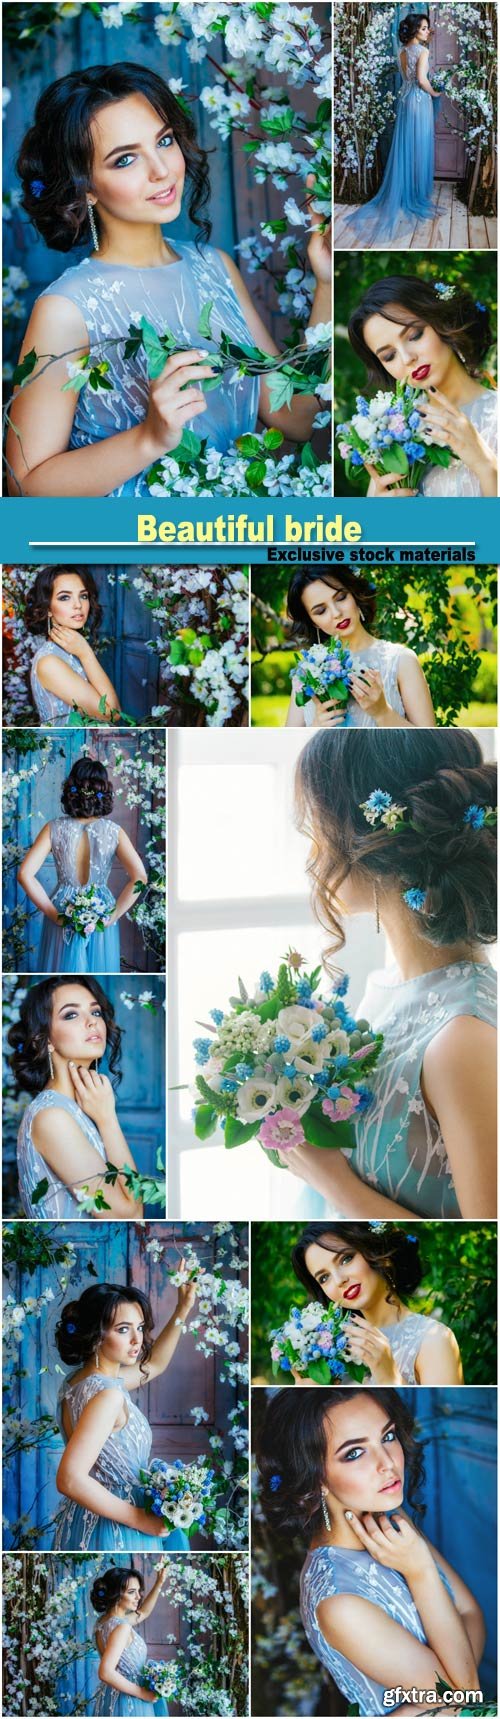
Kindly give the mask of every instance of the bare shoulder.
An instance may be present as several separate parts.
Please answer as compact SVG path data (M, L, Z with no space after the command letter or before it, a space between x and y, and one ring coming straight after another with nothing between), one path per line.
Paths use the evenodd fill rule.
M77 306L62 293L41 295L34 303L23 344L23 351L28 350L34 345L44 351L56 349L59 353L69 347L81 348L84 352L89 350L88 331L83 317Z
M442 1080L458 1081L461 1088L469 1081L471 1072L476 1068L478 1056L481 1060L490 1055L496 1044L496 1034L494 1026L474 1015L463 1014L455 1017L449 1021L433 1036L425 1050L424 1063L427 1079L438 1073Z
M383 1614L378 1606L358 1595L347 1593L342 1593L329 1596L320 1602L316 1609L317 1619L322 1633L330 1644L349 1656L359 1642L361 1630L366 1646L372 1631L383 1626Z

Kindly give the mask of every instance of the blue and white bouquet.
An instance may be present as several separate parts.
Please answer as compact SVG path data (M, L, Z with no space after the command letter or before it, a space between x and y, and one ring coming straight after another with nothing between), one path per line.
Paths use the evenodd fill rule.
M419 407L425 405L426 397L420 388L413 388L408 384L398 383L394 392L379 390L370 402L362 395L357 397L355 414L336 429L340 454L344 460L346 476L355 481L369 462L381 476L392 473L401 479L403 487L417 488L427 468L431 466L448 467L455 456L449 448L438 446L432 442L430 431L426 428Z
M97 885L90 884L75 891L59 910L59 921L63 931L63 941L69 942L74 935L86 939L96 931L102 932L106 929L111 909L110 895L101 891Z
M200 1456L189 1464L177 1459L172 1463L155 1458L148 1468L140 1470L140 1482L144 1489L144 1507L147 1512L164 1518L169 1529L180 1528L188 1534L205 1528L209 1529L215 1520L217 1504L217 1483L214 1469L209 1466L207 1458Z
M167 1701L175 1698L178 1688L179 1676L177 1664L172 1661L168 1662L147 1660L141 1669L141 1679L143 1687L155 1694L158 1699L162 1698Z
M271 1355L273 1376L277 1377L280 1371L293 1372L325 1386L346 1375L360 1384L368 1372L364 1364L351 1361L345 1356L346 1335L345 1326L350 1313L332 1304L328 1309L314 1301L301 1308L292 1307L288 1320L280 1327L271 1331Z
M355 1020L344 1002L349 980L345 976L325 999L319 995L321 968L302 976L303 958L291 949L280 967L277 979L263 971L252 997L240 979L238 996L230 998L230 1011L212 1010L207 1035L193 1042L199 1071L195 1085L195 1133L203 1141L222 1126L226 1147L233 1148L256 1136L274 1163L281 1168L280 1153L308 1143L321 1147L353 1148L356 1142L351 1119L370 1105L373 1096L365 1077L376 1065L382 1045L382 1035L374 1033L366 1020Z
M316 643L296 657L292 675L295 701L299 709L315 696L321 703L331 699L347 706L350 690L350 677L353 666L352 656L341 640L332 638L325 644Z

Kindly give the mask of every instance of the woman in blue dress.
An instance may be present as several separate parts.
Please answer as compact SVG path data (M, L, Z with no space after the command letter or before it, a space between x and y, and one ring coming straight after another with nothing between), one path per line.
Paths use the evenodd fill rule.
M61 796L63 815L45 824L19 867L18 879L29 898L43 914L43 925L36 965L38 971L48 973L120 973L120 942L118 921L137 902L137 885L147 883L147 874L142 861L125 831L109 815L113 806L113 790L105 766L95 758L83 757L76 761L64 783ZM56 864L57 885L52 898L38 879L38 872L51 853ZM130 879L116 900L108 886L108 875L116 857ZM83 898L84 933L63 920L82 907L82 893L93 890L91 898Z
M106 1200L106 1216L139 1220L143 1214L142 1201L131 1195L125 1171L137 1171L138 1167L121 1128L116 1111L114 1083L119 1077L121 1030L115 1019L113 1006L95 977L88 976L80 981L52 977L28 987L22 1000L19 1019L9 1028L8 1041L13 1050L10 1060L16 1083L16 1093L29 1092L31 1100L20 1121L17 1148L21 1216L41 1220L64 1220L86 1216L77 1196L85 1190ZM106 1162L119 1172L114 1183L104 1181ZM111 1078L99 1072L99 1062L106 1055Z
M207 161L196 141L193 123L161 77L145 67L125 64L95 66L60 79L43 93L19 156L18 168L23 185L23 206L49 246L66 252L93 236L94 254L66 270L36 301L21 350L70 355L71 369L92 350L107 366L97 389L68 390L68 358L49 366L41 359L33 382L15 397L7 451L12 495L148 495L147 472L166 455L174 453L187 427L198 429L215 452L223 453L244 433L254 431L257 417L299 443L308 439L318 405L314 394L295 395L290 406L273 412L265 379L226 369L219 385L205 395L203 385L215 379L209 351L224 335L234 343L255 343L269 355L278 352L231 258L208 244L210 229L204 210L208 195ZM329 237L320 232L320 217L312 211L313 230L308 255L316 285L310 325L330 322L331 255ZM170 329L175 346L163 365L161 353L150 376L144 350L130 349L130 331L144 316L155 334ZM189 211L195 226L195 241L170 242L170 228L179 216L185 182L189 190ZM199 333L200 314L210 306L212 336Z
M43 727L66 725L73 709L103 721L114 722L120 715L118 695L98 660L94 646L102 618L96 581L88 568L80 571L47 567L38 571L27 597L24 618L28 632L33 636L42 635L42 641L36 648L30 667L31 692ZM88 637L84 631L88 626Z
M430 25L426 15L411 12L400 22L398 64L402 82L398 93L396 120L389 154L381 187L373 199L350 216L345 224L344 233L353 235L368 246L380 246L393 236L401 216L413 222L435 216L436 208L432 201L434 173L434 120L433 101L438 100L440 92L434 90L428 76Z
M168 1707L163 1698L157 1698L143 1685L144 1666L148 1657L146 1646L136 1626L143 1623L153 1612L160 1597L165 1576L165 1570L159 1572L148 1594L144 1593L144 1580L139 1571L115 1566L104 1571L93 1583L90 1599L99 1619L95 1628L95 1640L100 1659L98 1673L101 1685L96 1694L92 1711L96 1716L112 1715L114 1719L131 1719L148 1712L150 1706L155 1705L155 1719L168 1714Z
M425 1714L423 1702L402 1703L403 1689L435 1690L438 1677L453 1689L480 1689L478 1668L485 1642L484 1618L472 1592L402 1508L405 1491L409 1509L423 1512L414 1499L423 1471L422 1453L415 1436L413 1416L395 1389L333 1389L273 1392L260 1436L259 1465L262 1478L261 1500L271 1531L277 1536L297 1534L309 1545L301 1575L301 1611L303 1626L313 1651L346 1700L362 1714L377 1719L390 1710ZM436 1705L432 1711L449 1713L449 1707Z
M169 1530L164 1518L145 1511L139 1470L148 1468L153 1435L148 1420L130 1395L164 1374L172 1360L197 1291L192 1280L179 1288L175 1312L153 1341L153 1313L148 1296L134 1285L94 1284L63 1309L55 1336L62 1361L77 1368L64 1382L59 1397L60 1426L66 1446L55 1479L65 1501L56 1521L54 1551L148 1552L158 1550L160 1539L171 1549L189 1549L189 1541L183 1529Z

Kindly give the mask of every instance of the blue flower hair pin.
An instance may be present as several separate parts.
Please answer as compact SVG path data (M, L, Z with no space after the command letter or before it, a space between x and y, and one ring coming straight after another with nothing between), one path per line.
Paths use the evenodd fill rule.
M277 1492L280 1488L282 1484L282 1478L280 1474L275 1473L270 1476L269 1483L269 1488L272 1493Z
M30 189L32 194L37 200L41 198L45 192L46 188L45 183L40 179L35 179L31 180Z
M396 831L406 826L405 819L406 807L398 804L393 801L389 793L380 789L374 789L367 800L359 806L362 811L366 821L373 827L382 826L391 831Z
M387 791L374 788L366 802L360 803L360 808L367 823L373 828L385 828L391 833L399 833L409 828L418 831L419 827L410 817L406 807L395 802ZM495 828L497 823L497 809L489 805L483 806L471 802L466 808L462 816L461 824L472 831ZM402 892L402 899L412 912L425 912L427 890L417 886L411 887Z
M455 295L456 289L455 285L441 281L434 284L434 289L439 298L444 302L452 299Z

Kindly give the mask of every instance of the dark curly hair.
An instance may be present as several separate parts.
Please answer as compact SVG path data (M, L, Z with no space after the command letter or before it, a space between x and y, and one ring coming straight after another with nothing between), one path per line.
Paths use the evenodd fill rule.
M21 1004L19 1020L10 1027L7 1040L13 1051L9 1061L15 1077L17 1095L23 1090L34 1096L44 1090L50 1077L48 1046L51 1033L54 994L61 986L71 984L71 977L59 975L45 978L29 988ZM101 1008L106 1028L106 1051L109 1073L116 1088L122 1076L118 1071L121 1047L122 1030L115 1020L113 1006L95 977L88 975L77 975L72 982L88 991Z
M325 1307L331 1306L331 1301L317 1280L308 1270L305 1257L308 1248L314 1244L329 1250L334 1239L341 1239L345 1247L360 1252L369 1265L383 1278L388 1288L388 1301L393 1295L403 1299L414 1294L423 1277L418 1244L414 1238L411 1242L406 1232L395 1225L388 1226L383 1232L371 1230L367 1223L315 1221L309 1224L293 1247L291 1254L291 1263L296 1276L311 1296Z
M141 1598L144 1593L144 1580L142 1574L131 1565L128 1569L121 1569L113 1566L99 1575L93 1583L90 1594L91 1605L98 1614L105 1614L115 1606L126 1592L128 1582L133 1579L138 1581L141 1592Z
M423 1455L414 1435L414 1417L395 1389L372 1388L366 1393L359 1386L352 1388L283 1389L272 1392L258 1440L257 1461L262 1481L261 1503L270 1528L279 1534L299 1534L309 1541L323 1524L321 1490L326 1483L327 1438L325 1424L328 1411L351 1399L358 1401L364 1393L371 1402L376 1401L393 1424L404 1453L406 1498L413 1511L422 1515L423 1511L415 1496L423 1476ZM274 1477L280 1481L276 1488L269 1483Z
M372 581L362 574L357 575L352 569L343 567L338 575L329 568L308 571L296 569L290 581L287 596L287 611L289 619L294 623L293 636L299 644L316 642L318 631L322 640L327 640L330 636L312 619L303 603L303 594L305 589L318 580L335 589L340 588L351 593L362 610L364 623L373 630L376 614L376 592Z
M400 21L398 33L400 42L404 45L409 44L416 37L423 22L427 22L430 26L430 17L429 13L418 12L410 12Z
M139 65L121 62L111 66L99 65L76 71L53 82L41 95L36 105L34 122L24 137L16 164L23 188L22 204L33 224L49 247L65 253L89 239L89 221L87 195L92 189L93 145L91 126L95 114L106 105L118 102L131 94L142 94L173 133L184 157L187 178L190 182L189 216L197 229L196 242L208 243L211 227L204 210L209 198L208 164L206 152L197 144L194 122L156 71Z
M434 281L427 282L412 275L385 276L368 287L352 314L348 326L349 340L355 352L367 369L369 382L377 388L393 387L393 378L366 343L364 331L367 320L377 314L405 328L418 322L432 327L442 341L462 359L470 375L477 376L480 372L492 342L492 331L488 312L473 300L472 293L455 284L452 297L444 299L437 294Z
M66 814L72 818L99 816L106 816L111 812L113 805L113 790L105 766L98 760L84 756L76 761L64 782L61 794L61 803Z
M103 1338L111 1328L116 1310L121 1303L140 1306L144 1316L144 1330L139 1362L142 1371L144 1362L148 1360L151 1353L154 1322L150 1300L144 1292L131 1283L124 1285L105 1283L92 1284L85 1290L77 1301L72 1301L63 1308L55 1332L57 1347L62 1360L69 1365L77 1365L88 1361Z
M483 761L479 741L467 730L441 728L413 730L323 730L313 735L301 754L296 768L297 822L312 835L312 853L308 867L313 886L313 903L318 919L335 937L327 955L342 947L345 935L335 907L344 881L351 873L384 884L425 890L426 908L414 916L420 935L434 946L494 942L496 935L496 830L487 826L475 829L463 821L469 804L496 806L496 766ZM386 790L396 804L406 807L412 821L399 832L368 825L361 807L373 790Z
M61 575L77 573L89 598L89 613L88 617L89 637L93 644L97 636L102 620L102 610L99 600L98 590L94 577L88 568L70 569L62 569L58 566L42 568L36 575L27 595L24 614L24 618L28 632L35 635L47 635L49 611L55 580Z

